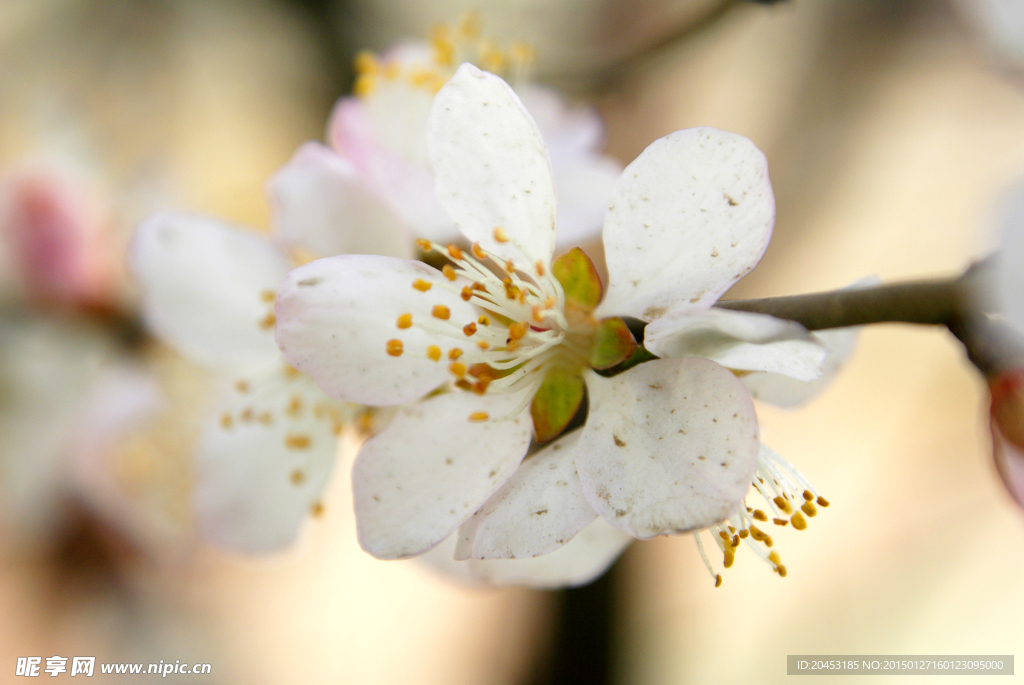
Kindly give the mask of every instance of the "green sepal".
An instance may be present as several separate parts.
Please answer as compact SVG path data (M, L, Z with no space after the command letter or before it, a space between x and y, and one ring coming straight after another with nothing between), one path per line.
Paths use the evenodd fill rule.
M599 304L603 293L603 287L599 276L592 262L582 250L577 247L558 257L552 264L552 273L562 286L566 297L567 304L571 304L585 312L590 312Z
M548 371L531 404L530 410L538 443L545 443L559 436L578 410L584 394L584 383L581 376L564 369L556 367Z
M618 317L612 317L599 322L589 360L591 367L597 370L603 370L616 365L630 357L636 349L637 345L635 338L623 320Z

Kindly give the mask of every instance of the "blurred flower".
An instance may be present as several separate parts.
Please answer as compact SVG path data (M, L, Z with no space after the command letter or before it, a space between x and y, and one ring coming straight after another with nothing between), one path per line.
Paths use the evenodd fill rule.
M584 107L569 107L555 91L528 82L526 75L532 58L530 49L518 44L503 52L481 36L474 15L468 15L455 30L438 27L430 44L409 41L393 47L379 58L370 53L361 53L356 61L357 77L353 96L338 100L327 131L332 149L313 143L278 177L278 192L287 192L327 173L327 168L345 166L351 172L333 182L340 208L347 202L366 204L381 202L389 208L411 237L422 236L444 244L459 237L453 221L437 198L433 172L427 149L427 120L435 93L454 73L457 66L465 61L510 77L526 107L535 120L549 149L558 201L559 245L574 246L596 237L604 215L606 200L621 169L618 163L598 151L602 143L602 124L594 111Z
M274 240L203 217L161 213L138 227L129 251L129 264L142 290L143 314L156 335L191 361L216 372L218 392L226 396L198 440L195 504L201 534L220 545L246 552L270 551L291 543L306 515L321 513L320 495L334 465L338 436L344 425L354 421L361 410L327 398L309 378L285 363L274 342L273 295L293 263L295 244L287 234ZM359 240L361 247L387 252L405 243L372 226L360 227L370 235L335 224L331 193L315 193L277 203L277 218L284 227L302 226L309 245L301 253L310 254L311 248L345 250L351 245L345 239Z
M365 443L353 468L353 484L360 545L376 557L390 559L421 555L459 528L456 559L536 558L556 551L601 517L596 530L578 540L579 552L535 563L548 584L555 567L563 583L591 577L605 567L629 540L702 529L727 519L735 528L722 549L736 547L739 528L770 548L772 540L752 523L766 515L740 507L754 477L779 522L807 525L796 505L817 493L787 464L760 444L753 403L732 370L780 372L808 382L819 375L826 350L800 326L763 315L710 309L720 295L756 265L768 244L774 218L774 201L763 155L746 138L712 129L683 130L656 141L622 173L611 196L603 237L611 281L606 294L587 256L575 248L552 263L555 246L555 192L543 139L514 92L499 78L465 63L436 96L427 131L440 201L472 246L470 251L421 239L420 247L450 260L441 272L421 263L376 256L349 255L313 262L290 272L277 298L277 341L286 358L337 399L371 405L396 405L427 398L402 408L388 427ZM661 357L609 378L594 373L629 358L636 345L620 316L647 319L646 345ZM585 427L543 449L521 465L533 432L542 443L562 432L582 401L585 380L590 409ZM447 381L464 392L429 393ZM783 575L777 556L763 553Z
M3 180L0 190L0 231L10 265L25 296L35 303L71 306L91 306L110 303L115 266L109 243L110 219L97 196L85 181L55 167L34 165L11 170Z

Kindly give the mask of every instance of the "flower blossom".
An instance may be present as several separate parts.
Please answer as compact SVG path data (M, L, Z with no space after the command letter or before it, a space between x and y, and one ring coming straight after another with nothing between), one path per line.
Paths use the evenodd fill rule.
M291 544L303 519L322 512L320 496L335 462L338 436L345 425L355 421L362 410L328 399L306 375L298 372L284 361L274 342L273 298L286 273L302 255L344 253L357 249L408 256L409 242L391 232L394 223L386 207L339 193L283 194L276 196L274 219L277 226L303 226L305 243L283 231L270 238L205 217L171 213L155 215L138 226L129 250L129 265L141 289L143 314L156 335L192 362L215 372L219 400L196 449L197 473L195 504L201 535L214 542L240 551L264 552ZM338 229L345 214L360 223L362 232ZM332 174L352 173L345 165L334 164Z
M328 125L328 145L306 143L276 178L275 196L337 193L365 204L378 203L390 209L397 226L411 238L422 236L444 244L459 237L453 220L434 192L435 182L427 147L427 120L435 94L465 60L491 71L511 75L526 107L536 121L550 151L558 200L560 244L577 245L596 236L603 218L605 202L622 167L600 151L603 127L596 113L589 108L568 106L554 90L529 83L525 76L531 59L529 48L517 44L502 52L494 43L481 37L477 23L470 14L454 30L438 26L430 43L415 41L402 42L378 57L366 51L356 58L357 76L353 95L338 100ZM303 224L278 226L282 233L304 240ZM351 173L338 175L337 168L347 168ZM357 217L347 217L348 223L355 226Z
M786 574L767 534L756 525L771 518L762 510L742 506L751 483L763 494L776 524L803 528L824 501L799 473L760 442L752 399L735 372L773 372L808 381L818 377L827 349L800 326L763 315L710 309L723 292L756 266L768 244L774 220L774 202L763 154L746 138L708 128L680 131L654 142L620 176L610 197L603 234L610 279L606 292L585 254L576 248L555 259L556 199L548 154L537 126L513 90L501 79L465 63L435 97L427 133L438 198L472 248L421 239L420 247L449 261L440 271L422 263L378 256L347 255L314 261L290 272L279 292L276 307L278 344L288 362L312 376L328 396L374 406L402 405L389 426L364 444L352 469L359 544L378 559L419 556L443 542L457 560L473 560L467 573L494 580L552 585L585 582L603 570L631 540L712 528L728 567L740 539L748 539L775 571ZM659 358L610 377L597 373L630 359L637 346L622 316L647 320L645 346ZM533 437L543 444L561 435L586 394L590 409L583 429L560 437L523 461ZM510 559L535 562L513 570Z

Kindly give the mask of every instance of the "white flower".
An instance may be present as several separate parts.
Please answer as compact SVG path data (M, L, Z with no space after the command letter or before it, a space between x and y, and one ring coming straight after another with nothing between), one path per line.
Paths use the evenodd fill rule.
M340 156L355 170L344 191L348 197L363 194L392 208L411 237L422 236L444 244L458 237L453 220L434 194L435 183L427 148L427 120L435 93L452 75L460 62L471 61L489 70L515 74L517 88L549 147L558 199L560 244L577 245L598 235L608 195L621 168L614 160L599 153L602 142L602 126L595 112L585 107L569 107L555 91L528 83L524 75L529 61L529 50L518 45L501 52L491 42L481 38L471 17L453 31L439 27L431 44L410 41L391 48L379 58L364 52L356 59L357 79L353 96L339 99L327 128L331 149L320 145L321 158L304 160L301 165L308 169ZM289 184L288 166L275 185L297 187L304 182L299 177Z
M538 129L515 94L501 79L464 64L436 96L428 129L438 197L473 249L420 242L452 262L441 272L418 262L354 254L309 263L289 274L277 297L277 341L286 358L334 398L371 405L396 405L425 399L401 408L388 428L364 444L352 473L360 545L379 558L396 559L425 553L457 530L456 559L505 560L536 556L536 573L474 562L474 572L490 579L537 577L540 584L583 582L600 572L631 539L700 530L728 519L752 535L754 513L740 508L756 472L766 473L776 518L805 522L796 510L804 490L817 494L760 444L755 411L748 392L730 369L783 373L805 381L816 378L827 351L800 326L755 314L709 309L729 287L754 267L767 247L774 219L774 202L763 155L746 138L708 128L681 131L656 141L623 171L612 194L603 230L610 282L604 299L590 262L577 249L552 262L556 228L555 194L547 152ZM664 357L605 378L592 369L613 365L631 352L617 316L644 318L648 348ZM590 409L584 429L554 442L520 465L535 431L543 441L559 433L582 399L584 381ZM579 541L582 553L555 555Z
M300 245L302 254L334 254L355 249L402 255L410 254L410 244L392 231L395 223L387 208L333 191L345 186L332 183L353 173L343 160L333 159L307 176L308 187L295 186L277 201L274 217L282 235L275 240L207 218L177 214L156 215L138 227L129 251L129 264L141 288L143 313L155 334L193 362L216 372L218 389L225 396L209 421L197 448L196 510L201 534L226 547L249 552L274 550L290 543L309 513L316 515L323 509L319 498L333 466L337 448L337 436L358 410L327 398L308 377L286 364L274 342L273 296L293 263L293 249ZM295 155L301 161L320 154L309 146ZM359 230L347 230L345 219L359 222Z

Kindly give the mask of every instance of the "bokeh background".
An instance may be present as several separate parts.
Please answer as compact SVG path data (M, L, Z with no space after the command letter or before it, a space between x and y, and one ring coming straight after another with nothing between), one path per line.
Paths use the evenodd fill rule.
M833 504L805 531L781 530L775 539L790 572L783 580L746 552L715 590L688 536L634 544L606 577L587 588L560 593L460 587L416 562L375 562L356 545L347 476L355 445L345 444L320 519L307 526L294 550L258 559L230 555L197 541L190 512L190 445L200 419L205 378L141 330L121 255L134 223L157 209L182 209L267 228L266 180L304 140L320 139L332 104L351 84L351 58L359 48L379 49L476 8L488 34L536 47L535 76L598 108L607 123L607 151L625 164L657 137L703 124L744 134L766 152L779 209L775 237L761 265L726 297L759 297L837 288L872 274L886 280L955 273L994 248L1001 196L1024 175L1024 72L1021 17L991 14L982 0L794 0L767 4L721 0L481 0L249 0L7 0L0 4L0 175L55 180L96 227L111 276L76 299L37 295L9 238L0 251L0 672L9 683L18 656L95 655L98 662L210 662L214 671L203 682L260 684L321 683L772 683L786 681L786 654L1013 654L1024 639L1024 520L1002 488L991 460L985 385L944 331L887 324L867 330L845 372L812 404L793 412L758 406L765 440L809 477ZM16 231L17 213L4 205L4 232ZM111 393L122 399L114 411L102 409ZM898 679L871 675L874 685Z

